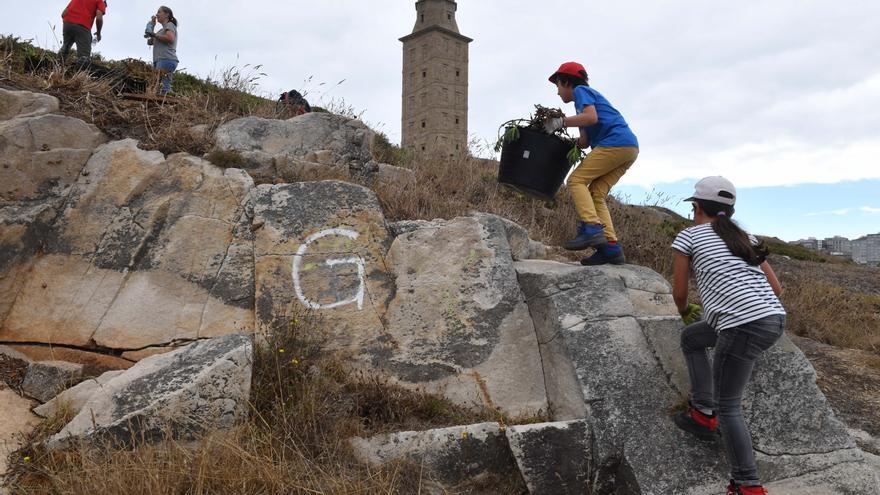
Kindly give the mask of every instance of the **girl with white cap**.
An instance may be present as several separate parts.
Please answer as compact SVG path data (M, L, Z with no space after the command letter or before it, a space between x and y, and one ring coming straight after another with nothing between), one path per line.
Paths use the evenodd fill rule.
M782 288L766 259L769 253L764 244L745 232L731 220L737 195L733 184L722 176L703 178L697 183L692 197L695 225L680 232L672 244L675 254L674 264L673 297L685 324L681 337L681 347L687 363L692 390L688 409L674 416L676 426L705 440L714 440L721 429L731 469L731 479L727 495L756 495L768 493L760 484L749 431L742 414L742 396L751 374L755 360L782 336L785 324L785 311L778 298ZM688 303L688 283L692 272L695 277L703 307ZM714 346L713 362L710 366L706 350Z

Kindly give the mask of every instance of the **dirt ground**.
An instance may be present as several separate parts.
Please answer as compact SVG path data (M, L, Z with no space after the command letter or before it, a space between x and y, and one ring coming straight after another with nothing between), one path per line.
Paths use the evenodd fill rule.
M863 430L876 438L880 438L880 356L864 351L838 348L801 337L790 337L804 353L817 371L817 383L839 418L850 427Z

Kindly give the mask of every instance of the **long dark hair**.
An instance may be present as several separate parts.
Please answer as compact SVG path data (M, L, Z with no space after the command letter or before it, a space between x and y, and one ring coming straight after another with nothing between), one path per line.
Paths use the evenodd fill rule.
M769 250L763 240L756 247L750 242L748 234L739 227L731 218L735 210L733 206L709 200L693 199L699 206L712 220L711 224L714 231L724 242L733 255L742 259L752 266L757 266L764 262L769 254Z
M165 6L160 6L159 9L160 10L168 14L169 18L169 22L173 23L176 26L178 26L178 22L176 18L174 17L173 12L169 7Z

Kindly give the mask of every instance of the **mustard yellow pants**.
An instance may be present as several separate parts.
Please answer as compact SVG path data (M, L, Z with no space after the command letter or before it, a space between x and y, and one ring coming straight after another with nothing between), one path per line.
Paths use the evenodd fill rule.
M639 149L635 147L597 147L591 151L569 177L568 185L577 213L583 222L595 224L601 223L604 227L604 234L609 241L616 241L617 238L606 202L606 198L611 188L615 185L637 158Z

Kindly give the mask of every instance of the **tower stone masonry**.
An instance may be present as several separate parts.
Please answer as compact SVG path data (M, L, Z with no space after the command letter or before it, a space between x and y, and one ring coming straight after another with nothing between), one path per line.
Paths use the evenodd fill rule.
M457 6L454 0L417 0L416 5L417 17L412 33L399 39L403 43L402 134L402 147L410 151L453 155L467 151L468 135L468 47L472 39L460 34L455 17Z

